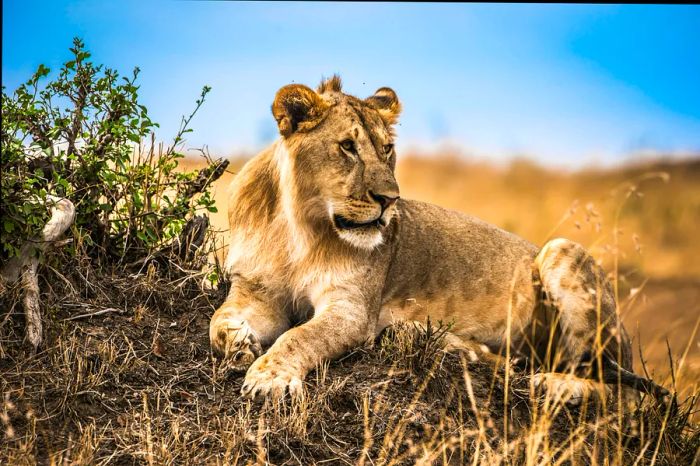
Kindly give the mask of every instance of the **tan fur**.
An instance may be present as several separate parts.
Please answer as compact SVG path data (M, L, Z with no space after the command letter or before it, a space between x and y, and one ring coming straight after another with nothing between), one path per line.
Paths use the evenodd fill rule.
M317 92L303 85L286 86L278 92L272 107L282 138L247 163L233 181L230 206L230 248L226 264L233 284L230 296L211 318L210 335L213 350L235 364L250 364L242 391L249 396L300 392L305 374L321 362L336 357L369 340L398 319L451 323L450 347L464 347L471 357L481 353L476 348L498 353L509 343L513 352L536 356L544 365L556 341L565 342L565 358L576 363L585 349L605 346L606 351L625 354L618 358L626 368L629 345L617 319L615 303L603 273L581 247L565 240L552 241L540 250L523 239L473 217L417 201L398 199L399 191L394 175L393 127L401 107L394 91L384 87L365 101L343 93L338 76L321 83ZM553 303L550 307L542 297L545 291ZM602 323L603 332L596 332L596 322Z

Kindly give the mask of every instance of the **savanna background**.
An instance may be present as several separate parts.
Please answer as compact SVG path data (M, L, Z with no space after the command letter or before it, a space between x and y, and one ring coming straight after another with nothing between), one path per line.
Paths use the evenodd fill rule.
M135 216L129 205L142 198L150 169L129 171L125 185L100 185L122 196L111 226L118 239L121 226L144 234L120 260L102 252L85 253L91 218L70 230L67 249L47 253L39 268L45 342L35 355L22 349L23 316L12 289L2 296L0 339L3 444L0 461L9 464L61 463L90 464L312 464L496 464L698 464L700 437L694 405L700 386L700 148L700 31L699 6L625 5L548 5L171 2L17 1L3 1L3 92L10 95L43 64L50 68L45 78L52 79L69 59L73 36L82 37L94 60L127 76L138 65L137 87L130 90L158 125L136 130L128 141L133 165L157 163L159 155L187 178L164 172L186 186L218 158L231 161L222 176L196 194L164 236L148 237L148 201ZM269 108L276 89L291 82L314 85L335 72L343 78L345 92L364 98L383 85L395 89L405 109L397 129L397 174L402 197L431 202L477 216L540 245L559 235L582 243L602 263L616 286L622 319L634 342L635 370L676 391L678 404L671 410L646 401L643 409L632 414L632 433L616 409L565 409L559 402L540 406L523 377L514 376L438 355L439 335L402 329L370 349L358 350L339 362L321 367L307 379L311 398L304 405L282 406L246 402L238 397L242 376L219 373L208 349L208 319L225 295L226 284L214 261L225 256L229 183L243 164L278 136ZM211 229L198 264L173 262L168 272L150 262L196 212L210 216ZM206 99L181 133L183 120L206 84ZM77 192L97 185L67 178ZM57 107L73 108L68 100L58 100Z

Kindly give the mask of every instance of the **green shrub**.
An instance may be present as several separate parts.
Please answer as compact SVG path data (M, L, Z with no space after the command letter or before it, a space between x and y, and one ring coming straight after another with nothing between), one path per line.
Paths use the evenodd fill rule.
M210 88L205 86L193 112L184 119L171 147L156 144L153 130L159 126L151 120L145 107L138 100L138 67L130 77L120 77L117 71L92 63L81 39L73 39L72 59L64 64L53 81L48 79L49 69L41 65L30 79L10 95L2 90L2 226L2 261L17 254L22 243L38 236L48 218L47 195L66 197L76 205L76 219L73 229L73 251L103 262L133 261L147 256L165 245L178 235L187 221L199 211L216 211L209 189L210 182L224 170L225 162L210 162L209 169L191 172L178 170L178 160L184 156L179 152L190 121L202 104Z

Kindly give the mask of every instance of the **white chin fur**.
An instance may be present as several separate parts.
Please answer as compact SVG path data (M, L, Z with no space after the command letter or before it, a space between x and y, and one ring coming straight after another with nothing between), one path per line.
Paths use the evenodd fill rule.
M380 245L383 241L382 233L376 229L372 231L337 230L336 231L341 239L355 247L361 249L371 250Z

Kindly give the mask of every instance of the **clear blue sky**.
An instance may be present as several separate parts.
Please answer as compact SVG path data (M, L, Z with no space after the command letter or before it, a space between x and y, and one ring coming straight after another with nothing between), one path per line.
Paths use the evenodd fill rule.
M2 82L11 92L42 62L55 70L68 59L72 36L82 36L96 61L127 73L135 66L141 67L141 98L161 127L160 138L172 137L183 113L190 111L203 84L214 87L208 102L193 122L195 132L188 136L188 146L210 145L210 151L224 154L259 148L277 136L269 108L276 89L285 84L296 81L315 86L322 76L340 72L348 92L364 97L383 85L394 88L405 105L398 140L398 149L433 148L446 141L461 146L466 152L494 159L525 153L546 163L573 166L591 162L613 163L645 150L681 154L700 151L700 6L629 5L548 5L389 3L251 3L192 1L48 1L4 0L3 5Z

